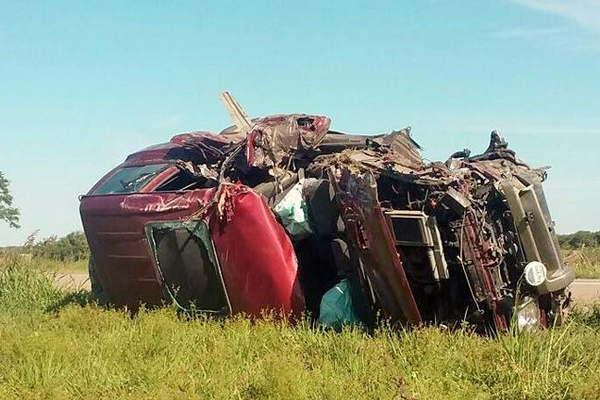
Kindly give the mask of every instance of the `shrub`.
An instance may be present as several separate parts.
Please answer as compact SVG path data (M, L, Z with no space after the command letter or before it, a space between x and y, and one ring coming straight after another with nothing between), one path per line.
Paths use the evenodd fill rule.
M34 257L40 257L60 261L77 261L85 259L89 257L89 249L86 238L83 232L72 232L61 238L57 238L56 236L52 236L30 246L29 250Z
M51 308L60 302L64 295L55 285L52 275L41 271L32 259L16 255L11 255L1 260L0 267L0 310L5 313L9 313L16 314L41 312Z

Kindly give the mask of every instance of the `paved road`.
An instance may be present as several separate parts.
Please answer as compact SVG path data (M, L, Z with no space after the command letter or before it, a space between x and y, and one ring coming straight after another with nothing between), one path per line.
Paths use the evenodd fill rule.
M578 279L572 283L570 287L572 294L574 300L578 302L583 302L600 301L600 279Z
M574 300L578 302L589 302L597 300L600 301L600 279L578 279L570 286L572 294ZM64 273L62 274L57 274L56 278L57 285L67 290L81 289L90 290L91 287L87 273Z

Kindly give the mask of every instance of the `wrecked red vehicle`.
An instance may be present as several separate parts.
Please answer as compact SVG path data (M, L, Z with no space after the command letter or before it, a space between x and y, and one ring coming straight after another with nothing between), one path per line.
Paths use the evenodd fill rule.
M120 306L159 305L174 302L183 308L224 315L242 312L253 316L269 310L293 316L308 313L325 325L356 323L371 326L381 317L405 325L468 321L479 327L504 330L514 323L523 329L550 325L559 321L568 299L566 290L575 275L563 262L542 187L547 172L525 165L494 131L488 149L473 157L467 150L453 154L446 162L424 162L408 129L380 135L353 135L332 131L328 117L299 114L270 116L250 120L227 92L222 96L235 125L217 134L197 132L175 136L168 143L149 147L133 154L99 181L81 200L80 213L91 250L90 277L94 294L102 301Z

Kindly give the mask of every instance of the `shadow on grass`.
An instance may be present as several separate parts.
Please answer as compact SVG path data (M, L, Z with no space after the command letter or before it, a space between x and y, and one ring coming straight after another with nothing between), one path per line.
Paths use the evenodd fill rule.
M83 307L92 304L97 304L91 292L81 289L74 292L70 292L65 294L62 298L45 309L45 312L51 313L55 313L68 306L73 305L77 305Z
M570 320L592 328L596 329L600 328L600 302L590 304L576 305L572 310L568 318Z

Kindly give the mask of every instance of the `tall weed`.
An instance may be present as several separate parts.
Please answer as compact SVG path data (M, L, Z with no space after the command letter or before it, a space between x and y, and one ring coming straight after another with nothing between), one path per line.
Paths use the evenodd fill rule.
M22 314L22 313L43 311L50 308L61 300L64 295L55 285L52 275L47 273L43 273L32 259L15 255L3 259L0 263L0 310L4 313Z

